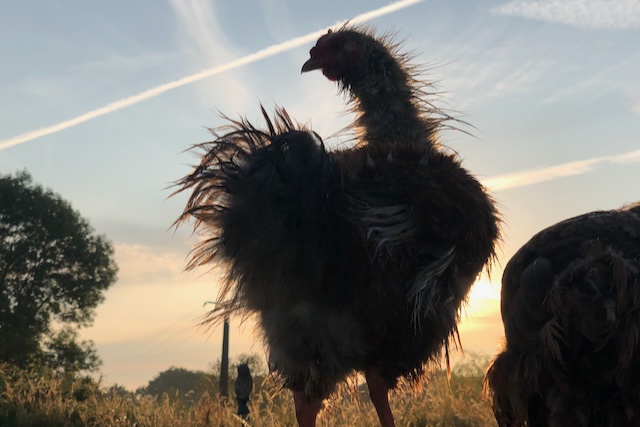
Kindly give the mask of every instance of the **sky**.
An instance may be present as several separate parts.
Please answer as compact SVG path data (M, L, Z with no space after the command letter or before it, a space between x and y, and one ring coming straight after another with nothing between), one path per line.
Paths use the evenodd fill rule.
M61 195L113 243L120 274L96 312L94 325L81 331L82 338L93 340L104 363L101 372L104 384L118 383L132 389L143 385L171 366L204 371L221 355L221 328L207 330L196 326L216 298L218 271L183 272L189 250L196 241L188 227L170 229L186 202L186 194L169 198L172 183L190 172L197 159L184 149L212 138L207 129L225 124L218 112L261 123L259 104L284 106L301 123L309 122L331 148L343 142L332 135L352 120L335 85L316 72L299 75L316 38L330 27L349 19L366 20L381 32L395 31L405 51L415 51L414 63L430 64L425 80L434 81L446 104L471 125L464 132L446 131L441 140L462 157L464 166L490 188L502 211L504 237L490 278L483 276L474 288L461 325L462 344L467 353L496 354L504 336L499 313L500 276L507 261L534 233L565 218L600 209L614 209L640 198L640 0L468 0L342 1L242 0L238 2L194 0L88 2L27 0L0 4L0 174L27 169L36 181ZM231 321L231 355L265 352L251 322Z

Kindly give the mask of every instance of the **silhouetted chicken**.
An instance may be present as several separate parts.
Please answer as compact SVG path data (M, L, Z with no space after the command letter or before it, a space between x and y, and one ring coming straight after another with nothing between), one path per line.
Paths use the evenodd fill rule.
M607 427L640 426L640 287L640 203L625 209L591 213L563 221L538 233L515 254L506 267L502 282L502 313L506 337L505 349L496 358L488 371L486 383L493 400L494 413L501 427L546 426Z
M218 319L230 313L256 314L269 352L270 366L293 392L299 426L314 426L322 403L352 371L365 372L372 400L384 427L394 425L387 394L401 376L417 380L426 364L448 355L449 340L456 337L460 309L474 280L494 254L494 245L499 235L495 206L481 185L460 164L459 159L438 146L436 132L448 117L422 100L422 84L386 39L379 40L364 29L344 28L319 39L302 71L320 69L352 96L358 117L355 126L359 143L355 148L328 152L316 134L293 123L284 110L278 110L274 123L264 114L269 130L261 131L245 121L235 122L214 142L201 145L203 152L200 166L177 184L193 191L179 223L194 215L197 228L210 235L196 247L189 267L221 261L227 272L221 292L222 307L212 316Z
M253 387L253 379L251 375L249 367L247 363L240 363L237 368L237 375L234 386L234 390L238 407L237 413L245 420L250 412L248 405Z

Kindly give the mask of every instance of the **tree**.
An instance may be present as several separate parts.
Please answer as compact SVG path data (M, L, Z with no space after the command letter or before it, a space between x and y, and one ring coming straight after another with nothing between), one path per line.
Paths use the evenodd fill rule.
M33 183L31 176L24 171L14 175L0 175L0 343L0 360L24 367L33 363L39 363L64 371L96 370L100 362L92 342L77 340L77 329L91 324L95 315L95 309L103 300L106 289L115 282L117 271L110 242L103 236L97 235L85 219L58 195Z
M191 371L183 368L171 367L171 368L158 374L154 379L150 381L145 389L146 393L160 398L165 393L169 399L177 398L185 403L196 403L202 396L206 392L213 394L216 387L217 380L214 376L201 371Z
M247 364L249 368L252 375L259 377L264 377L267 373L263 358L259 354L253 353L251 354L243 353L238 355L237 355L232 363L232 372L237 370L238 365L243 364Z

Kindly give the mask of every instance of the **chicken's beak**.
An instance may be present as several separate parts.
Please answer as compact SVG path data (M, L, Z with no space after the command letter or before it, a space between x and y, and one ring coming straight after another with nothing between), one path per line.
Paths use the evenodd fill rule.
M311 57L307 62L306 61L302 67L301 72L302 73L322 68L322 64L320 62L317 58Z

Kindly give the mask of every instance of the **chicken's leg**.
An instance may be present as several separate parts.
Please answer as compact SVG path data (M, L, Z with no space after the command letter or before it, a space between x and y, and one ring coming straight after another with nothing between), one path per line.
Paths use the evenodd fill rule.
M365 375L370 395L371 400L376 410L382 427L394 427L396 426L390 406L389 406L388 393L391 388L388 382L381 375L377 368L370 368L365 371Z
M311 399L304 395L304 392L300 391L295 391L293 392L296 417L299 427L316 427L316 418L322 406L322 401L318 399Z

